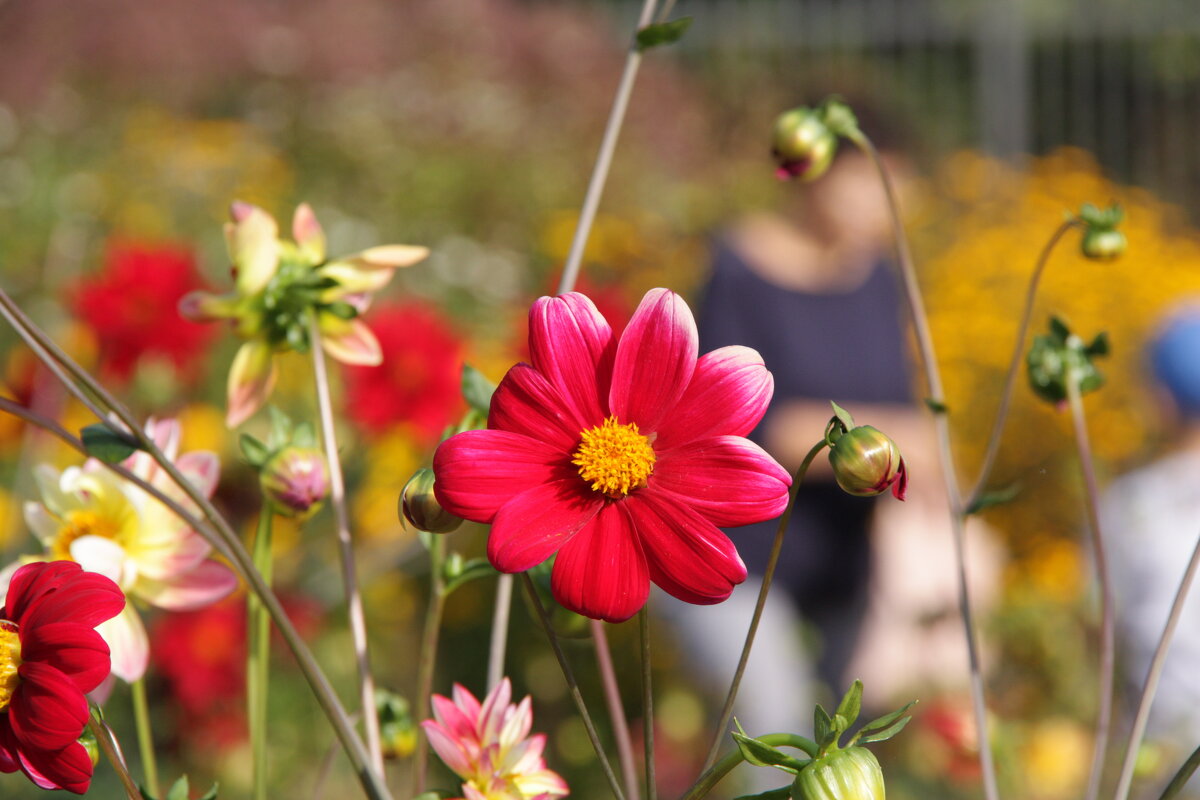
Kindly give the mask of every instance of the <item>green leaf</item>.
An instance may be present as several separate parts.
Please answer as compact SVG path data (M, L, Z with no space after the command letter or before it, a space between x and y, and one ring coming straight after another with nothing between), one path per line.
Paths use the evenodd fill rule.
M836 711L836 716L844 717L847 727L855 721L860 713L863 688L862 682L856 679L850 688L843 697Z
M211 787L199 800L217 800L218 797L219 783L215 782Z
M855 425L853 418L850 413L833 401L830 401L836 418L844 425L847 430L854 429Z
M284 412L274 405L269 405L268 412L270 423L270 429L268 441L273 449L281 448L288 444L292 437L293 424L289 416Z
M862 733L883 729L890 725L906 713L909 709L919 701L912 701L899 709L869 722L864 725L860 731Z
M1107 332L1100 332L1086 348L1084 352L1089 356L1105 356L1109 354L1110 350L1110 344Z
M190 800L189 780L187 776L183 775L172 785L167 794L165 800Z
M492 395L497 387L489 380L479 370L468 364L463 364L461 375L461 391L464 399L472 409L486 416L489 412Z
M927 397L923 399L925 404L932 412L942 414L948 413L948 407L945 403L931 397Z
M659 46L673 43L681 39L694 20L689 15L675 20L647 25L639 30L636 37L638 51L642 51Z
M1021 486L1017 481L1002 488L981 493L977 499L965 510L965 515L972 515L991 507L1009 502L1019 494Z
M252 435L244 433L239 436L239 445L244 457L251 466L260 467L270 458L272 452L270 448Z
M791 790L791 786L785 786L778 789L770 790L758 794L750 795L745 795L737 798L734 800L788 800Z
M884 741L891 738L900 732L911 720L912 716L904 716L889 726L879 731L858 736L857 741L860 744Z
M1051 316L1049 323L1051 334L1061 344L1065 344L1071 333L1069 328L1065 322L1060 318L1056 316Z
M468 560L462 567L461 571L445 584L445 593L448 594L465 584L477 579L491 576L497 574L495 569L486 558L476 558Z
M140 449L138 442L132 436L117 432L104 423L97 423L84 427L81 431L82 444L88 455L108 464L117 464L124 460Z
M807 761L802 761L786 754L779 750L758 740L737 732L731 733L745 760L753 765L763 767L775 767L791 774L796 774L807 765Z
M832 721L830 717L820 704L816 704L814 711L814 737L820 747L824 747L827 739L832 731Z
M312 448L317 446L317 441L314 427L309 421L304 421L296 424L292 434L292 444L298 447Z

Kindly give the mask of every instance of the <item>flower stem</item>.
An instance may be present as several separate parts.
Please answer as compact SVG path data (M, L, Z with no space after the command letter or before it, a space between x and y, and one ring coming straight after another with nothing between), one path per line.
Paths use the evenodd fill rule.
M633 752L628 723L625 715L611 654L603 622L596 620L590 620L591 632L595 648L598 668L602 683L618 753L618 759L628 800L640 800L640 792L635 769Z
M121 757L115 744L115 738L110 728L93 713L89 713L88 726L95 737L98 746L117 774L127 795L130 800L144 800L142 795L130 773L127 766Z
M156 798L160 796L157 766L145 687L143 679L137 679L130 684L136 731L145 782L148 791Z
M554 630L548 613L539 596L532 579L526 571L522 576L527 595L535 609L568 685L569 692L583 723L590 742L599 760L600 764L616 800L626 800L616 776L600 742L595 727L572 670Z
M657 800L655 762L651 643L649 625L649 613L645 605L639 613L639 629L641 642L642 660L643 714L646 793L647 800Z
M259 599L252 594L247 597L248 646L247 651L247 712L252 749L253 767L253 795L256 800L267 800L267 733L270 649L270 618ZM269 504L265 501L260 511L253 549L253 560L266 585L271 586L273 569L271 547L273 513Z
M330 480L330 501L335 517L343 577L343 585L358 671L361 706L369 761L375 772L382 778L384 770L378 715L375 708L375 688L370 666L369 648L363 604L358 580L343 479L337 445L326 365L320 330L316 314L312 313L309 320L309 335L313 361L315 384Z
M117 465L104 466L146 490L188 523L229 560L235 571L262 601L295 657L318 702L334 729L368 797L387 800L391 795L381 777L367 767L368 757L349 717L324 673L272 591L262 582L238 536L208 498L188 480L137 423L131 412L67 355L39 328L29 319L4 290L0 288L0 307L23 340L31 346L40 345L45 358L60 363L79 385L90 392L128 428L140 446L202 512L204 519L200 520L172 498ZM0 408L52 433L86 456L87 452L82 443L55 423L15 403L0 398Z
M1066 383L1080 465L1083 473L1086 493L1086 507L1101 597L1099 694L1093 760L1085 800L1094 800L1098 797L1110 730L1114 679L1115 639L1114 603L1105 547L1099 517L1099 495L1083 404L1077 377L1074 373L1068 375Z
M977 479L964 504L965 509L973 508L983 493L998 453L1003 430L1005 426L1022 357L1037 291L1041 277L1055 247L1068 231L1079 226L1078 220L1070 219L1060 224L1042 249L1028 284L1022 316L1017 328L1017 335L1004 384L1000 403Z
M716 727L716 732L703 766L702 771L713 766L725 735L725 730L733 714L734 703L743 677L772 582L795 503L798 490L810 465L820 451L828 444L823 438L809 450L794 476L787 505L780 519L764 573L757 601L746 636L741 655Z
M707 769L687 791L681 796L680 800L697 800L707 795L717 783L727 775L730 771L745 759L739 747L735 748L719 761ZM759 741L772 746L784 746L796 748L815 758L818 753L818 747L814 742L796 734L784 733L775 733L754 737Z
M439 635L446 594L443 572L443 564L445 556L445 540L440 534L430 534L430 596L427 608L419 659L416 716L418 722L430 717L430 700L435 669ZM423 729L418 725L417 734L418 738L414 758L412 793L414 797L423 793L426 776L428 755L428 742Z
M487 689L489 693L498 685L504 673L504 666L512 598L513 578L511 574L501 573L497 581L490 641L487 680Z
M856 131L850 138L872 161L880 178L887 202L893 230L895 248L903 283L905 300L908 305L924 373L931 407L939 409L933 414L946 494L949 503L958 582L959 605L968 655L973 712L979 746L979 757L986 800L999 800L999 790L987 723L983 676L966 572L965 512L959 487L940 372L914 264L900 214L898 202L891 178L875 146L865 134Z
M1198 747L1183 764L1160 796L1160 800L1170 800L1179 794L1200 765L1200 747Z
M606 125L601 144L591 176L558 289L559 294L571 291L577 279L588 237L597 212L628 105L640 66L642 54L637 45L635 31L626 58L624 68ZM644 0L637 25L637 31L649 24L653 18L656 0Z
M1140 747L1170 645L1182 614L1189 593L1197 573L1200 569L1200 535L1196 544L1180 584L1146 675L1122 765L1114 800L1126 800L1129 794L1138 751ZM1169 795L1163 794L1164 799Z

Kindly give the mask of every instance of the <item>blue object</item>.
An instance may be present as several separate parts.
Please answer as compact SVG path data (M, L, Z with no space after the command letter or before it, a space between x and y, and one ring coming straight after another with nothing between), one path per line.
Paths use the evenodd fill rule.
M1190 418L1200 417L1200 308L1192 308L1175 317L1152 343L1150 355L1155 377L1167 388L1183 415Z

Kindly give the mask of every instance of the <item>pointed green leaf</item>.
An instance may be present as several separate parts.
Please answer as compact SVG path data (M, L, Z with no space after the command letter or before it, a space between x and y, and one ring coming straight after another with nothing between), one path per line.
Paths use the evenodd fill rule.
M931 397L927 397L923 399L925 404L932 412L936 413L943 414L948 412L948 407L945 403Z
M692 17L686 16L675 20L647 25L639 30L636 37L638 50L644 51L651 48L676 42L682 37L692 23Z
M336 301L322 306L322 310L341 320L354 320L358 315L358 311L356 307L348 303L341 301Z
M831 405L834 411L835 417L840 420L847 430L854 429L855 425L853 418L850 413L836 403L831 400Z
M856 720L860 712L863 687L861 680L855 680L850 688L843 697L836 711L836 715L845 718L848 726Z
M187 776L183 775L175 782L169 790L166 796L166 800L190 800L189 781Z
M219 788L219 784L215 782L211 787L199 800L217 800Z
M250 434L242 433L239 438L239 442L240 448L246 460L251 466L260 467L270 458L271 450L262 442Z
M309 421L304 421L296 424L292 434L292 444L299 447L311 448L316 447L317 441L314 427Z
M795 774L807 764L779 750L758 740L734 731L732 735L746 761L756 766L765 767L770 766Z
M814 738L817 742L819 746L823 746L832 729L832 721L828 714L819 703L814 708Z
M889 726L879 731L862 735L857 738L858 744L864 744L884 741L891 738L900 732L911 720L912 716L904 716Z
M281 448L291 441L293 425L289 416L275 405L269 405L268 410L270 425L269 442L272 448Z
M1109 354L1110 350L1110 345L1107 332L1100 332L1086 348L1085 353L1090 356L1105 356Z
M912 701L901 708L869 722L862 727L861 732L868 732L885 728L893 723L907 712L909 709L919 701Z
M1051 316L1049 323L1049 327L1052 335L1060 344L1065 344L1071 333L1069 328L1065 322L1060 318L1056 316Z
M477 369L470 365L464 363L461 373L461 389L463 397L471 408L485 416L489 413L491 398L496 386Z
M737 798L734 800L788 800L791 790L791 786L785 786L778 789L770 790L760 793L752 795L745 795Z
M981 493L977 499L965 510L966 515L970 515L978 513L984 509L1009 502L1019 494L1021 486L1017 481L1005 487Z
M84 427L81 431L82 444L88 455L108 464L117 464L124 460L140 449L137 440L131 436L117 432L104 423L97 423Z

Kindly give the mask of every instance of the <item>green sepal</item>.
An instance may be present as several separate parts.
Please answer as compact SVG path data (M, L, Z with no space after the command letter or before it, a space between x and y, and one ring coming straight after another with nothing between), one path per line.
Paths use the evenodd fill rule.
M746 735L739 722L735 719L735 726L739 729L731 733L744 759L749 763L755 766L766 767L774 767L794 775L810 763L808 759L802 760L792 757L772 746Z
M1106 208L1101 209L1091 203L1085 203L1080 210L1078 218L1092 229L1101 230L1112 230L1124 220L1124 210L1117 202Z
M1102 333L1096 336L1091 343L1085 345L1082 339L1073 333L1061 319L1052 316L1049 326L1049 335L1036 336L1026 357L1026 372L1031 389L1041 398L1054 403L1063 403L1068 397L1067 381L1075 381L1081 395L1100 388L1106 379L1093 362L1093 358L1105 355L1109 352L1109 342L1106 334Z
M342 320L354 320L358 315L358 310L352 305L343 301L337 301L322 305L322 310Z
M317 444L317 440L314 426L309 421L303 421L295 425L292 435L291 443L296 447L309 448L315 448Z
M1050 316L1049 326L1051 334L1059 344L1066 344L1071 332L1064 320L1057 316Z
M117 464L123 461L141 448L137 440L128 434L121 433L102 423L97 423L84 427L81 431L81 442L88 455L108 464Z
M943 414L948 413L949 409L945 403L931 397L924 398L925 405L934 413Z
M1083 351L1089 356L1107 356L1110 351L1110 344L1107 332L1102 331L1096 335L1093 340Z
M919 701L912 701L899 709L866 723L855 735L847 746L852 746L857 742L865 743L869 742L882 741L893 736L901 730L912 717L906 714L908 710Z
M840 717L846 720L844 730L854 723L860 713L863 688L861 680L855 680L850 688L843 697L835 713L835 717Z
M879 731L858 736L855 741L859 744L864 744L884 741L891 738L900 732L911 720L912 716L904 716L891 725Z
M637 50L642 51L659 46L673 43L681 39L694 20L689 15L675 20L651 24L639 29L636 36Z
M791 786L785 786L778 789L770 790L761 793L750 795L744 795L734 800L788 800L791 794Z
M832 720L829 715L819 703L814 707L814 737L820 749L823 751L831 740L831 735L837 737L833 729Z
M991 507L1004 504L1011 501L1019 494L1021 487L1017 481L1005 487L981 493L963 512L967 515L973 515Z
M496 387L482 372L468 364L463 364L461 374L461 391L464 399L472 409L486 417L489 412L491 399Z
M255 468L261 468L271 456L272 450L265 444L250 434L244 433L239 436L239 445L243 455L248 463Z
M272 449L282 448L290 442L293 434L293 423L289 416L275 405L269 405L267 409L270 423L270 428L268 441Z
M853 110L839 97L835 95L828 98L822 102L819 111L826 126L837 136L846 138L857 143L864 138Z
M856 425L851 414L846 410L833 401L829 401L832 407L836 418L841 421L847 430L853 429Z
M473 558L460 565L457 574L452 577L448 577L444 590L447 595L465 584L477 579L491 576L498 573L486 558Z

